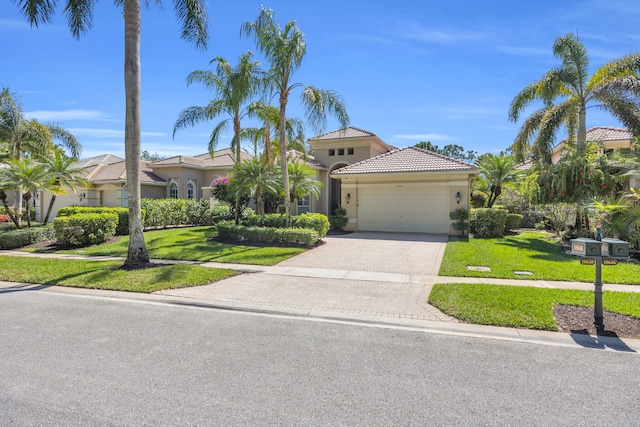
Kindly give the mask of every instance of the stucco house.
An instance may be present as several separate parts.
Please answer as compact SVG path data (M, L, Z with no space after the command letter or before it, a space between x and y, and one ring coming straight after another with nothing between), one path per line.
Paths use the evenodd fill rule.
M311 138L307 141L313 154L305 156L293 151L289 153L290 158L305 162L323 185L318 199L308 197L297 202L293 213L316 212L331 215L338 206L345 208L349 219L347 230L411 232L453 234L449 213L456 208L468 209L470 192L479 172L476 166L414 147L396 148L387 144L373 133L354 127L348 127ZM229 174L235 162L234 154L229 148L215 151L213 159L208 153L197 156L177 156L153 162L141 161L141 194L143 198L192 198L197 200L210 197L210 184L215 178ZM107 154L78 161L76 166L86 171L85 177L93 184L88 188L56 197L52 218L60 207L72 205L118 207L127 207L126 169L124 159ZM42 220L51 198L49 192L39 192L33 199L37 220ZM242 159L250 159L251 155L242 152Z

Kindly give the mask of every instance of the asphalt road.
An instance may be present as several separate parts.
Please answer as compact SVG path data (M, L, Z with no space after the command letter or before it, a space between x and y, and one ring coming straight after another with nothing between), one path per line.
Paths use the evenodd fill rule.
M0 292L0 426L143 425L298 425L302 426L449 425L560 425L637 426L640 419L640 354L559 347L431 334L420 332L145 303L55 294L44 291Z

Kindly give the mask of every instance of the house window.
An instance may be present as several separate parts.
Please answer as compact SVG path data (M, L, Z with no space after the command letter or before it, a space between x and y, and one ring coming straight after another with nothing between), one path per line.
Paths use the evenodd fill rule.
M342 148L340 149L338 149L338 155L344 155L344 149Z
M335 156L335 150L333 149L329 149L329 156Z
M607 156L611 156L614 152L614 150L612 149L605 149L604 151L604 155Z
M353 155L354 153L354 148L348 148L347 150L347 154L349 155Z
M192 183L194 182L188 182L187 187L187 198L189 199L193 199L195 196L195 185Z
M310 210L310 197L309 195L305 197L305 198L297 200L297 213L299 214L307 212L311 211Z
M171 182L169 190L169 197L172 198L177 199L178 197L178 187L177 183L173 182Z

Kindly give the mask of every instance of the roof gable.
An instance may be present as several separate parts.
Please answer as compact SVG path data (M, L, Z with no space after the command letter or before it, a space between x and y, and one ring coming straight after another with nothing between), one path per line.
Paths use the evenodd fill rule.
M357 128L358 127L349 126L349 127L333 131L320 135L310 138L310 140L317 141L337 139L353 138L372 137L376 137L375 133Z
M332 173L336 175L387 173L424 172L465 171L478 171L476 166L468 163L415 147L406 147L404 148L396 149L380 155L339 169Z

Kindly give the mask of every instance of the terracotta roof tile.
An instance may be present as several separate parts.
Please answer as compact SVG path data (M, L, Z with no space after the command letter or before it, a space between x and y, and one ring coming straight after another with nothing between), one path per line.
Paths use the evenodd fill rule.
M311 168L316 169L327 170L327 167L321 163L315 160L314 156L309 154L306 155L306 159L303 154L296 150L288 150L288 159L295 161L304 161L305 165Z
M202 168L231 168L235 163L235 156L230 148L223 149L214 151L214 156L213 160L208 152L197 156L176 156L151 163L150 167L163 166L175 166L184 165ZM243 160L252 158L253 157L249 154L241 152L241 159Z
M310 138L310 140L329 140L333 139L356 138L373 136L377 136L372 132L367 131L356 127L350 126L346 128L333 131L320 135Z
M378 156L341 168L333 172L336 175L362 174L381 173L414 172L460 171L476 171L477 167L474 165L415 147L406 147L387 152Z
M633 138L633 134L629 130L620 128L612 127L594 127L587 130L587 141L604 141L625 140L629 140Z

